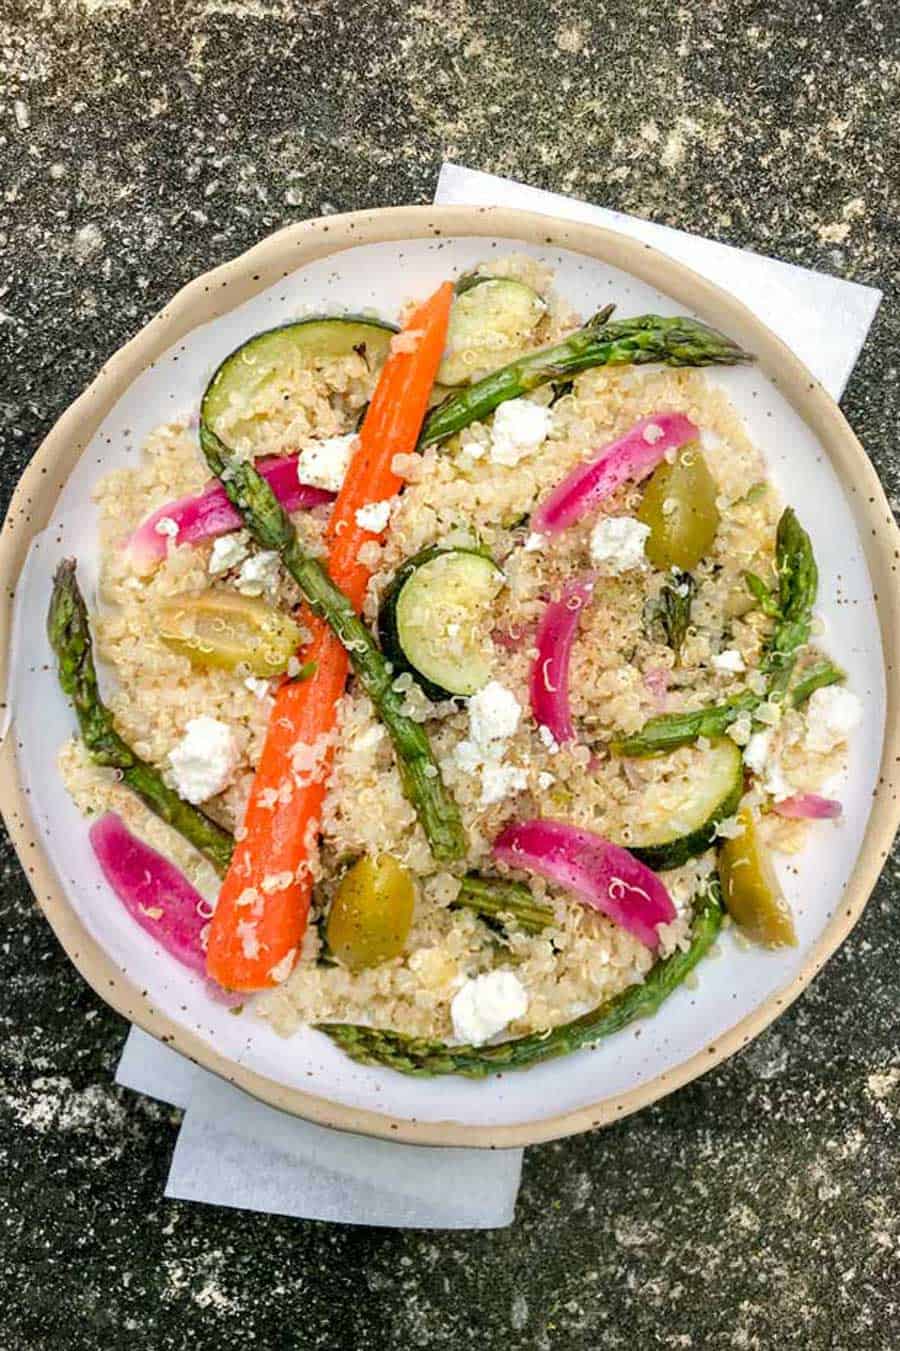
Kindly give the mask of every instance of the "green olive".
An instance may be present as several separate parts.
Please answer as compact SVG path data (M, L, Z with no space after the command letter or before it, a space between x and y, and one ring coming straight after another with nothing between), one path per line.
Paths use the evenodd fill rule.
M329 947L338 960L353 971L375 966L398 955L403 951L412 921L415 897L414 885L410 873L391 856L385 854L373 859L367 856L360 859L347 871L338 886L328 916L326 935Z
M205 591L185 593L166 599L157 608L158 635L169 648L186 656L197 666L233 670L241 664L257 677L270 677L284 672L300 645L301 631L292 619L263 600L223 589L211 588Z
M646 555L652 565L661 570L674 567L690 571L705 556L714 541L720 522L720 515L716 504L717 486L696 443L690 443L681 449L673 463L662 462L649 478L637 516L651 530L645 546Z
M743 830L739 836L725 840L719 854L718 867L726 908L733 919L749 939L767 947L796 946L797 940L790 908L782 892L752 812L746 805L739 811L737 819Z

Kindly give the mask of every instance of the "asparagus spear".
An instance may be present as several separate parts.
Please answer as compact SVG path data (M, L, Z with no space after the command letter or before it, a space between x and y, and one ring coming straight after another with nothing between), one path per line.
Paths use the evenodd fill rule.
M790 700L795 708L802 706L815 690L845 680L845 672L828 659L814 665L806 670L796 682L790 691Z
M777 598L778 611L762 668L769 677L768 698L783 698L796 662L797 653L809 640L818 583L818 572L809 536L800 524L792 508L788 507L781 515L776 532L776 563L779 582Z
M724 735L731 724L743 712L751 711L763 702L763 697L750 691L745 691L720 704L686 712L660 715L649 720L637 734L611 742L611 748L616 754L633 758L645 757L672 750L682 745L692 743L702 736L714 738Z
M454 908L459 907L470 909L489 921L508 918L513 919L521 929L533 933L539 932L553 922L554 914L553 909L536 902L529 888L524 884L499 878L487 877L471 873L462 878L460 891L454 903Z
M714 737L722 735L741 712L750 712L767 700L784 701L799 651L808 642L818 583L818 573L809 536L799 523L793 509L789 507L781 514L776 533L776 559L779 582L778 592L773 595L760 579L749 573L747 583L766 611L774 616L775 622L761 667L768 680L765 695L757 695L747 689L721 704L689 712L661 715L648 721L640 732L614 742L611 747L618 755L644 757L692 742L701 736ZM801 684L806 693L792 693L792 701L796 707L818 687L842 678L843 673L829 662L819 666L814 683L808 676Z
M86 607L77 581L75 560L65 560L57 568L47 620L48 636L57 658L59 680L63 690L73 704L86 748L95 764L115 768L125 783L162 819L179 832L207 858L221 874L227 870L233 848L233 837L198 808L186 802L165 784L158 770L139 757L115 730L112 715L100 696L93 656L92 641Z
M334 584L318 560L302 550L292 523L270 487L254 466L231 451L204 422L200 424L200 443L212 473L220 479L232 504L238 509L252 535L265 549L277 551L311 608L327 621L347 651L354 671L392 737L405 794L415 808L435 858L445 863L461 858L465 852L465 842L459 810L444 785L424 727L402 712L403 696L393 689L391 668L345 594Z
M659 594L658 617L666 637L666 641L678 658L688 628L690 624L692 603L697 590L697 584L691 573L674 568Z
M322 1024L318 1026L355 1061L420 1077L454 1073L480 1079L494 1073L528 1068L549 1059L581 1049L621 1029L636 1018L653 1014L713 945L722 922L722 901L719 880L713 875L695 901L691 947L685 952L678 951L656 964L642 984L636 984L573 1021L543 1033L537 1033L491 1046L449 1046L440 1042L414 1038L396 1032L349 1024Z
M473 421L484 420L501 402L518 397L548 382L563 379L590 367L663 362L671 366L696 366L737 363L753 359L728 338L696 320L681 316L671 318L649 315L609 323L614 306L607 306L596 314L587 324L562 342L520 358L469 386L453 393L431 410L425 421L419 443L420 448L445 439Z

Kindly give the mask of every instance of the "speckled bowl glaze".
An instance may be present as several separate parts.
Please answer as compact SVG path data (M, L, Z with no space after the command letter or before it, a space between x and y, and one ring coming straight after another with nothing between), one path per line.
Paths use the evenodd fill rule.
M900 537L873 468L833 401L796 358L760 321L728 295L650 247L609 231L508 209L411 207L335 216L290 227L187 286L101 372L52 430L20 480L0 540L0 659L11 695L11 722L0 750L0 806L38 901L75 966L110 1006L192 1059L274 1106L323 1125L417 1143L511 1148L607 1124L667 1094L746 1045L802 991L857 921L889 849L898 820L897 767L900 750L900 682L892 659L900 629L896 572ZM308 309L376 307L386 313L494 251L526 251L556 267L559 286L584 314L606 299L618 300L622 314L648 309L691 312L721 328L758 356L755 368L715 373L746 420L785 499L793 503L812 534L822 574L821 594L829 647L864 700L865 716L841 791L846 813L840 828L822 827L808 848L780 870L799 923L800 947L784 954L745 950L724 935L718 957L702 964L696 989L681 988L655 1018L567 1059L477 1083L448 1078L417 1080L352 1064L323 1037L309 1029L284 1042L253 1016L234 1017L210 1001L201 981L177 967L111 901L89 849L85 824L65 795L54 771L55 749L73 729L73 718L56 686L41 623L14 624L15 588L29 597L28 618L44 608L46 580L57 557L76 552L88 578L96 548L91 488L107 469L131 462L146 431L171 416L196 411L206 379L220 357L249 334Z

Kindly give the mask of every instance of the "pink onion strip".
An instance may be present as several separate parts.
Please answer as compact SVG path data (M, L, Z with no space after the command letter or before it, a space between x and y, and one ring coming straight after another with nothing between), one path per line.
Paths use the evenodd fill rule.
M514 868L534 872L571 890L582 903L602 913L654 950L660 945L656 926L676 919L675 907L663 883L653 872L627 851L592 832L553 820L536 818L507 826L492 846L494 857Z
M106 880L133 919L181 964L206 978L206 959L201 934L209 920L208 905L204 898L172 863L132 834L116 814L109 812L92 824L89 833L90 843Z
M786 818L815 820L824 819L834 819L842 815L842 805L839 801L823 797L813 793L794 795L774 804L773 811Z
M152 513L131 535L124 546L135 569L142 574L150 573L166 558L168 535L157 530L158 523L165 519L174 520L179 532L171 537L176 545L193 545L240 528L242 524L241 516L230 502L221 484L214 482L200 493L183 497L167 504ZM299 483L297 476L297 455L264 458L258 461L256 467L269 484L282 506L289 512L313 508L333 500L334 494L326 490Z
M593 578L581 578L566 584L560 600L550 602L542 615L535 638L537 654L532 666L530 678L530 698L532 711L537 722L549 729L557 743L561 744L575 737L569 701L569 670L572 646L577 632L580 616L592 595L594 583Z
M603 448L594 458L577 466L532 513L530 529L539 534L556 534L591 512L627 481L641 481L660 463L669 451L676 450L699 435L697 427L683 413L661 412L640 420L622 437Z

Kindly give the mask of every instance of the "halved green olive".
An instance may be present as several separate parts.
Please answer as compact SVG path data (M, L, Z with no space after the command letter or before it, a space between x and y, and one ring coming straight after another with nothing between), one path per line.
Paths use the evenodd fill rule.
M386 854L373 858L366 856L358 860L346 873L339 884L330 908L326 928L328 945L336 958L353 971L377 965L398 955L403 951L412 921L416 891L410 873L391 856Z
M796 946L797 939L790 908L782 892L753 814L749 807L743 806L736 817L743 829L741 834L725 841L719 855L718 867L726 909L747 937L753 941L768 947Z
M186 656L197 666L232 670L243 664L256 677L270 677L284 672L300 645L301 631L291 618L259 598L244 596L229 590L211 588L205 591L186 593L166 599L157 609L160 637L169 648Z
M637 516L651 531L645 545L646 556L653 566L661 570L676 567L688 571L694 568L712 546L720 523L720 514L716 505L717 487L697 443L689 443L680 450L673 463L664 462L657 467L648 481Z

